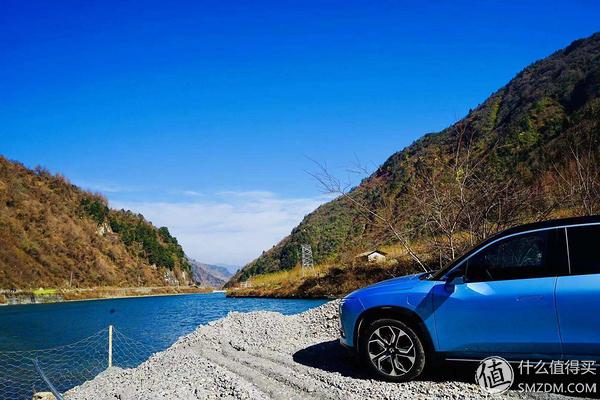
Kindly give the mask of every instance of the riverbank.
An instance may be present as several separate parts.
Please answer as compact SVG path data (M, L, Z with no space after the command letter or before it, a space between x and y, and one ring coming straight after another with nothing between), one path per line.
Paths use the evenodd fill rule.
M241 290L232 289L234 290L226 290L226 297L231 298L265 299L286 299L309 300L335 300L344 296L337 296L321 294L313 295L307 295L300 293L281 293L277 291L268 291L268 292L248 290L245 289Z
M11 290L0 290L0 305L35 304L39 304L86 300L93 300L136 297L207 293L213 292L213 288L198 287L190 286L165 286L161 287L108 287L65 289Z
M119 399L123 400L144 399L348 399L452 399L485 398L479 387L473 383L474 368L461 375L456 368L443 368L434 375L430 374L417 381L397 384L371 379L349 353L339 345L337 327L337 309L340 301L333 301L300 314L288 316L273 312L231 313L226 317L199 327L192 333L181 338L167 350L156 354L136 368L130 369L111 368L90 381L66 393L65 399L72 400L94 399L98 400ZM526 395L510 391L506 396L514 398L564 398L553 394Z
M379 263L365 263L359 262L346 264L326 265L318 265L312 268L304 268L298 267L288 270L253 276L242 284L227 288L227 297L255 297L278 298L315 299L328 299L341 298L353 291L387 279L420 272L409 259L399 257Z

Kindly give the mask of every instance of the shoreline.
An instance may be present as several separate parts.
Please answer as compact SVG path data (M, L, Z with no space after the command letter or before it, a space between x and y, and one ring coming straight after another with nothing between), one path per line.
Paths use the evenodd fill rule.
M336 296L312 296L290 295L268 295L246 294L230 294L230 292L227 292L226 297L231 298L249 298L266 299L289 300L328 300L330 301L343 298Z
M154 297L212 293L215 288L173 287L150 287L128 288L108 288L99 288L79 289L71 292L67 292L57 289L55 293L37 295L33 292L2 293L5 299L0 306L12 306L62 303L84 301L90 301L122 299L141 297ZM159 291L153 293L153 289ZM86 298L86 294L91 295ZM127 293L118 293L127 291Z

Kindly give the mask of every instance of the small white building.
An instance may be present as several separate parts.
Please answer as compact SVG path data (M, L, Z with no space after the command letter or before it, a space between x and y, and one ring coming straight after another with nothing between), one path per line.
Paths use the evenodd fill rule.
M370 251L364 252L356 256L357 259L368 262L375 262L382 261L386 259L387 253L380 250L374 250Z

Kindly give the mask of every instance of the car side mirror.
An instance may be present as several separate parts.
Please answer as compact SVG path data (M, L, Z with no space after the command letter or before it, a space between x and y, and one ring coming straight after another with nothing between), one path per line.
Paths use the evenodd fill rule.
M455 286L460 285L465 283L465 279L463 273L457 271L457 273L452 275L448 277L445 283L445 287L448 292L451 293L454 291Z
M451 284L453 285L457 285L464 284L465 282L465 278L463 275L459 275L454 277L451 279Z

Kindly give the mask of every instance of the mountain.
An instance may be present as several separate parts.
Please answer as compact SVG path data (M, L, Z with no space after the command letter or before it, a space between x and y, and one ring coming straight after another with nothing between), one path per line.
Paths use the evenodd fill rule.
M231 275L232 275L236 272L241 268L239 265L223 264L216 264L214 265L218 267L224 268L226 269L228 274Z
M129 287L138 286L161 286L187 284L191 282L190 267L181 247L166 227L156 228L141 215L129 211L109 209L106 199L99 195L82 190L58 174L54 175L39 166L32 171L21 164L0 156L0 264L0 289L29 289L42 287L61 288L83 288L101 286Z
M556 215L575 215L599 212L598 143L600 132L600 32L588 38L575 41L567 47L527 67L464 118L441 132L427 134L406 148L395 153L358 186L307 215L291 234L235 274L227 286L234 286L252 276L291 269L300 264L300 244L311 244L315 262L352 265L354 255L381 245L396 246L409 255L412 270L436 266L459 255L468 246L507 226ZM325 185L337 182L325 170L315 174Z
M217 264L206 264L207 268L211 270L215 274L228 279L232 276L233 276L233 273L229 270L227 266L225 266Z
M223 286L231 277L232 275L227 268L221 266L202 263L193 259L188 258L188 262L191 264L192 279L197 285L219 288Z

